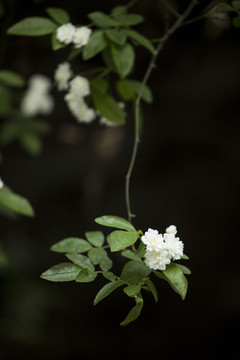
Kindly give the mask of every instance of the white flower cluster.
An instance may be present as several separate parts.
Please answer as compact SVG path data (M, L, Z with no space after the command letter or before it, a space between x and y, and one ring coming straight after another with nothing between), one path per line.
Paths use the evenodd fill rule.
M1 178L0 179L0 189L3 188L4 184Z
M90 88L88 79L84 77L80 76L76 76L73 80L70 81L69 86L69 92L66 94L64 98L71 112L76 119L80 122L88 123L92 122L95 118L96 117L96 113L93 108L89 108L84 99L84 97L90 94Z
M64 63L60 63L55 71L54 76L55 81L58 89L59 91L66 90L68 89L69 85L69 81L72 75L72 71L68 62L62 62Z
M58 27L56 35L57 40L62 43L67 44L73 43L75 46L75 48L80 48L88 43L92 30L84 26L80 27L76 27L72 24L71 23L67 23Z
M35 116L39 114L46 115L52 112L54 105L53 97L50 95L48 93L51 87L51 82L48 78L44 76L39 74L35 74L30 78L29 82L29 86L23 97L21 104L21 112L27 116Z
M154 230L149 228L147 232L142 236L142 242L146 245L145 262L148 267L154 270L165 270L167 265L172 261L181 259L183 252L183 247L184 247L183 243L179 238L175 236L177 232L176 226L172 225L166 229L166 234L159 234L157 230Z

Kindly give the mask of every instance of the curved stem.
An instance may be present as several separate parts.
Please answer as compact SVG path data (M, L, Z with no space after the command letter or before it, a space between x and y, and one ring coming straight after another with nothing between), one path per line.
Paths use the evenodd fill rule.
M137 154L138 147L139 141L139 123L140 105L143 91L155 66L157 58L164 45L171 35L180 27L182 23L188 16L191 12L194 7L198 2L197 0L192 0L187 8L183 14L179 16L173 25L168 30L163 36L160 40L157 46L156 50L151 59L144 76L141 84L135 104L135 131L134 144L131 158L130 163L126 177L125 188L125 192L126 204L128 220L131 224L132 219L135 215L131 212L130 197L130 181Z

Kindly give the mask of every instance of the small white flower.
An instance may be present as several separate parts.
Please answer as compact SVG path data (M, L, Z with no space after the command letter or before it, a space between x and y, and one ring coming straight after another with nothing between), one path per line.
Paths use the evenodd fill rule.
M80 76L76 76L73 80L70 81L70 88L69 92L73 93L80 97L84 97L90 94L90 87L88 79L84 77Z
M84 26L81 27L77 28L76 28L73 36L73 40L72 40L75 46L75 48L80 48L88 43L90 35L91 35L92 31L92 30Z
M76 29L75 26L70 23L66 23L68 24L61 25L61 26L57 28L56 37L58 41L63 43L65 44L69 44L73 41L73 37Z
M96 115L95 111L87 106L87 105L82 97L78 96L74 92L70 92L65 95L65 98L64 98L68 105L69 109L75 118L80 122L90 123L91 122L95 119Z
M183 254L183 248L184 246L182 241L180 241L178 237L175 237L175 234L171 233L169 234L165 233L164 235L164 239L166 246L167 251L168 251L170 256L172 260L180 260Z
M170 260L168 251L164 249L159 250L161 251L149 251L147 250L145 254L145 262L148 267L154 270L165 270L167 265L170 263Z
M171 225L167 228L166 229L166 233L171 234L172 234L176 235L177 231L177 229L175 225Z
M147 232L141 237L142 241L146 246L148 251L160 251L160 250L165 248L165 245L164 240L162 234L159 234L157 230L152 230L154 229L149 228Z
M62 62L64 63L60 63L55 71L54 77L59 91L66 90L68 89L69 85L69 79L71 78L72 74L71 67L70 69L70 64L67 62Z
M4 184L1 178L0 179L0 189L3 188Z

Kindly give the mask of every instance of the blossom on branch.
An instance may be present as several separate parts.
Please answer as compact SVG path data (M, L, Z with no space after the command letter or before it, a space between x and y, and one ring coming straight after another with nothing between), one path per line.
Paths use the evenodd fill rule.
M66 23L68 24L61 25L61 26L57 28L56 37L58 41L65 44L69 44L72 43L74 34L76 29L74 25L70 23Z
M62 62L64 63L60 63L55 71L54 78L56 82L57 87L59 91L66 90L68 89L69 85L69 81L72 75L72 71L68 62Z
M77 28L76 27L73 37L73 42L75 46L75 48L80 48L88 43L90 35L91 35L92 31L92 30L84 26L81 27Z

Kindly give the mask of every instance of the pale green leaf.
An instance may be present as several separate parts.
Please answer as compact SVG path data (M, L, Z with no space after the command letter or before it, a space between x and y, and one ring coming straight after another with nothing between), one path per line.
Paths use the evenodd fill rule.
M84 47L83 50L83 58L84 60L88 60L93 57L100 53L102 51L108 46L108 42L105 37L104 34L104 32L100 30L97 30L92 33L88 42Z
M110 227L127 230L128 231L136 231L132 224L128 221L125 219L121 217L109 215L104 215L106 216L102 216L95 219L95 222L101 225L105 226Z
M6 85L16 87L20 87L24 86L25 82L24 78L18 74L8 70L1 70L0 73L0 82Z
M85 282L90 282L94 281L97 276L97 273L93 272L90 272L90 271L86 269L82 269L79 273L75 280L76 282L87 283Z
M41 17L30 17L24 19L13 25L13 26L8 29L7 33L11 35L28 36L40 36L50 34L57 28L57 25L51 20L47 18Z
M137 41L138 44L141 45L146 48L152 53L156 52L155 51L154 47L150 41L144 36L142 35L138 32L134 30L130 29L125 29L124 31L127 36L136 41Z
M135 300L136 300L136 304L130 311L124 321L123 321L119 324L123 326L127 325L138 318L142 310L143 306L143 300L141 296L137 296Z
M138 14L127 14L122 16L117 19L116 20L118 25L121 26L129 26L136 25L144 21L144 17Z
M139 294L141 290L141 286L137 285L129 285L123 289L124 293L128 296L130 297L134 297L138 294Z
M151 273L151 269L148 268L143 262L135 261L128 261L130 262L126 263L122 271L121 276L120 275L121 280L126 281L132 283L137 283L141 281L145 278Z
M75 280L81 269L80 267L74 264L68 263L62 263L52 267L43 273L41 275L41 279L42 278L49 281L60 282L67 281L71 281Z
M48 7L50 8L46 8L46 11L51 18L61 25L70 22L70 17L69 15L64 9L56 7Z
M91 246L86 240L78 238L72 237L68 238L67 238L51 246L50 250L60 253L82 253L88 251L92 248Z
M103 270L105 272L111 269L113 264L111 259L107 256L103 257L105 258L102 258L99 264L99 265L102 271Z
M108 280L111 281L115 281L117 277L111 272L109 271L103 271L102 275Z
M152 103L153 99L151 89L146 85L145 85L142 90L142 99L148 103ZM127 80L129 84L132 88L136 94L139 94L139 92L141 88L141 82L136 80Z
M188 260L189 260L189 257L185 254L183 254L181 258L181 259Z
M172 263L168 265L167 264L166 270L163 271L163 273L172 285L176 292L179 293L183 300L184 300L187 292L188 283L187 280L182 271L176 264Z
M141 242L137 250L136 255L140 257L144 257L146 249L146 247L144 243L142 242Z
M103 287L97 294L94 300L94 305L95 305L110 294L111 293L119 287L125 284L124 281L119 280L117 281L113 281L103 286Z
M118 230L113 232L110 235L109 242L111 251L113 252L125 249L127 247L134 244L138 238L138 233L132 231L130 232Z
M122 46L117 45L113 43L111 43L111 49L113 60L115 64L117 70L121 78L125 77L130 73L133 68L135 59L135 54L133 46L128 43Z
M102 232L100 231L92 231L90 232L86 232L85 235L88 241L93 245L97 247L101 247L103 245L104 241L104 236Z
M112 29L108 29L110 30L105 30L104 32L109 40L115 43L116 44L120 45L124 45L126 41L127 37L127 35L124 31L120 30Z
M132 251L128 249L123 251L122 250L121 255L129 259L139 261L141 262L141 258L138 256Z
M150 279L146 279L145 282L146 284L150 290L156 302L158 302L158 295L157 290L154 284Z
M0 189L0 204L1 204L13 211L26 216L34 216L34 211L31 205L27 199L17 194L16 194L6 186L4 186L4 187Z
M116 21L109 16L102 12L98 11L97 12L93 12L89 14L88 13L88 18L96 25L100 27L106 28L109 27L113 27L117 25Z
M79 254L75 254L75 253L73 254L66 254L66 257L75 264L85 269L87 269L92 272L96 269L95 268L90 259L86 256Z
M94 265L96 265L100 263L103 258L107 256L107 252L104 249L100 248L93 248L88 252L88 256L91 260ZM108 270L107 268L106 270Z
M191 274L191 270L185 266L177 263L174 264L179 267L183 273L183 274L190 275Z

